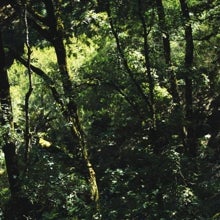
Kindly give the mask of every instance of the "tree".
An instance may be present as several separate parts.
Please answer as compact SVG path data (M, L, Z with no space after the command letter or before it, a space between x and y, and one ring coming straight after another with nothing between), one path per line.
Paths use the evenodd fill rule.
M72 125L71 128L74 137L78 139L78 146L76 151L79 155L82 155L86 168L88 171L88 177L91 188L91 200L97 202L99 197L98 193L98 189L96 181L95 172L89 159L87 146L86 145L85 136L81 127L78 114L77 104L74 98L75 94L68 70L66 50L64 43L64 31L63 26L62 19L60 15L62 6L60 2L47 1L43 1L37 4L42 10L42 6L46 10L46 14L39 15L41 13L34 9L35 3L30 2L26 7L31 16L29 17L29 21L39 34L44 37L47 41L51 43L55 50L59 70L61 77L64 96L67 101L65 101L63 114L68 123ZM13 5L15 11L19 5L18 11L22 5L16 2L12 2L12 7Z
M218 112L219 104L219 51L218 47L219 39L219 4L215 1L160 1L129 1L125 0L107 1L68 1L48 0L23 2L13 0L5 1L1 18L7 21L7 7L11 7L13 25L9 27L8 23L1 22L4 31L3 44L6 60L10 61L5 66L9 76L10 91L3 87L11 97L13 120L15 122L17 167L19 172L23 171L24 155L28 156L27 170L20 177L20 189L19 196L26 196L31 202L31 212L26 212L26 216L47 219L98 219L203 219L216 218L219 214L218 172L219 134ZM4 195L4 201L0 203L0 209L4 210L8 187L5 183L5 176L0 173L1 185L0 195ZM15 46L8 38L12 32L17 40ZM26 23L24 13L25 7L28 11ZM27 35L30 41L28 46ZM19 51L16 45L20 45Z

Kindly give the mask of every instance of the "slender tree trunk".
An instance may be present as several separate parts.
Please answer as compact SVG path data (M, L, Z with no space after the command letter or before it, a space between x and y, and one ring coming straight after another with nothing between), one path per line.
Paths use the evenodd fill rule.
M175 74L172 69L171 51L170 42L170 37L167 26L166 21L164 9L163 5L162 0L158 0L156 1L157 7L157 12L159 20L159 26L162 33L163 46L164 50L164 56L168 74L170 82L170 86L169 90L171 95L172 95L173 101L175 103L178 105L180 105L180 100L177 83Z
M142 2L141 0L138 0L138 13L142 28L143 45L144 51L145 67L146 71L146 75L149 87L149 92L150 108L151 118L152 124L149 131L149 139L154 147L154 153L158 154L159 153L161 152L161 146L158 146L158 144L156 144L157 138L158 140L157 123L156 115L155 100L155 83L154 78L152 74L151 68L150 53L150 47L149 43L148 36L150 32L150 27L147 27L146 20L144 14Z
M25 214L27 217L32 208L32 205L27 198L22 195L20 178L20 174L18 166L18 160L16 152L16 146L12 137L10 136L14 129L13 122L12 108L10 93L10 87L8 79L7 71L5 65L5 58L3 44L1 34L0 30L0 110L1 116L0 123L2 127L3 133L3 144L2 148L4 153L7 173L8 177L9 186L11 197L6 206L4 214L5 219L9 220L20 219L24 219Z
M145 64L147 79L148 79L149 89L150 108L152 124L151 129L153 134L156 130L156 120L155 105L155 101L154 92L155 86L154 79L151 72L150 53L149 47L150 48L148 41L148 36L149 32L147 31L147 27L145 19L143 15L142 9L142 5L141 0L138 1L139 11L139 16L142 26L143 32L142 37L143 35L144 45L143 43L144 51Z
M19 175L18 165L17 161L16 148L15 144L11 138L10 135L13 129L13 122L12 109L10 93L10 87L8 79L7 71L5 65L5 57L2 39L1 36L1 31L0 34L0 95L1 115L2 117L0 122L2 127L4 130L4 137L3 135L4 141L3 146L3 150L5 157L6 167L8 176L9 186L11 194L12 197L16 197L20 192Z
M162 0L156 0L157 13L158 15L159 20L158 22L161 33L163 45L164 57L165 62L168 75L169 79L169 88L168 90L172 96L173 103L175 104L174 108L174 112L178 114L182 118L179 118L180 121L178 129L180 136L184 146L185 147L186 134L185 133L185 126L183 123L183 111L184 113L183 107L181 104L181 100L178 88L176 76L173 70L172 65L171 50L170 41L170 37L169 32L166 21L166 17Z
M186 133L185 147L190 156L191 156L195 157L197 153L197 142L195 134L193 118L193 90L192 86L193 70L192 71L194 56L194 45L192 31L191 23L190 19L188 6L185 0L180 0L180 3L184 22L185 36L185 59L184 63L185 69L185 120L186 126L185 135Z
M24 15L24 19L26 35L26 39L27 55L27 60L28 64L27 68L28 74L29 87L27 92L25 96L25 132L24 137L25 143L24 164L25 162L25 172L26 172L28 168L29 158L29 153L31 146L31 140L30 127L29 108L29 102L33 89L32 84L31 67L30 69L31 61L31 49L29 41L29 27L27 19L27 10L25 7Z

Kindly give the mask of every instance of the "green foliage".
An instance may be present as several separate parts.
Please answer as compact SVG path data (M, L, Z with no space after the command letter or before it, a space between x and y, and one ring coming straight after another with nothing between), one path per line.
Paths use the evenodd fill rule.
M3 217L3 213L5 205L7 202L10 196L9 188L8 185L7 176L5 168L4 157L3 153L0 153L0 198L1 196L0 205L0 217Z
M163 1L171 49L171 64L167 64L164 59L164 50L162 38L166 36L159 27L159 19L156 13L156 2L142 1L141 11L137 1L119 0L121 1L110 1L111 17L121 48L119 48L110 26L106 3L93 1L60 1L61 5L56 5L57 12L62 16L68 67L73 93L72 97L77 105L77 115L89 152L88 156L95 168L100 193L99 210L101 219L185 219L219 219L219 190L219 156L218 92L220 87L219 68L219 39L218 26L219 4L215 1L188 1L194 42L194 62L188 79L192 80L193 111L189 121L186 117L186 85L184 60L186 56L183 19L180 9L179 1ZM55 100L47 81L32 71L33 90L29 102L31 145L28 155L29 160L27 164L24 160L25 147L24 134L26 125L24 107L25 94L28 90L28 81L27 68L16 62L8 69L15 130L11 130L9 125L0 126L0 142L2 147L7 140L4 135L10 133L11 139L16 143L22 187L22 195L27 197L33 205L33 212L41 219L98 219L98 215L90 198L87 168L78 149L79 145L77 137L71 135L71 124L65 120L65 110ZM60 74L54 48L43 40L30 24L30 41L32 45L31 64L41 69L52 81L61 101L66 107L70 99L64 95L62 80L65 76ZM10 197L5 164L4 155L0 153L0 219ZM186 127L191 122L193 126L193 134L196 140L197 155L193 158L184 146L187 134ZM171 72L175 75L181 103L175 104L170 90ZM148 55L144 47L143 28L140 18L140 11L145 18L149 48ZM40 15L46 16L43 3L31 3ZM150 71L153 81L153 99L150 100L151 92L146 61L150 66ZM154 108L156 121L154 131L151 124L152 118L150 107ZM24 50L23 58L27 58L27 51Z

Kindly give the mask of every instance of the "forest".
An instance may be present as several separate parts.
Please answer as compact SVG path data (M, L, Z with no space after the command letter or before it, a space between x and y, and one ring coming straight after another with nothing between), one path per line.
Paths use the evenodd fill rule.
M170 220L220 220L220 47L220 2L215 0L32 0L0 0L0 219L7 220Z

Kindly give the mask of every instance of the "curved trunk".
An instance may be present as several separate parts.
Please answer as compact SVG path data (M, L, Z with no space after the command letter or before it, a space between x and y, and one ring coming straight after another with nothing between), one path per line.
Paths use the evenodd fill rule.
M77 113L77 104L76 104L73 96L74 92L72 88L72 84L70 79L69 76L67 64L66 59L66 52L65 47L63 43L63 39L57 37L55 42L53 42L56 53L58 65L59 65L60 74L62 75L62 81L65 97L67 97L69 100L67 104L67 110L68 114L64 116L70 124L72 124L71 130L72 130L73 135L77 137L83 158L84 162L85 161L88 172L90 186L91 200L97 202L98 202L99 196L98 186L97 185L95 172L91 163L88 156L88 150L86 144L85 137L84 139L84 134L79 121L79 117Z
M58 64L62 82L64 94L68 101L66 105L67 114L64 114L66 120L72 124L72 132L75 138L77 137L79 145L79 150L82 155L84 161L86 165L88 173L88 179L90 186L90 192L91 200L95 202L98 209L99 193L96 178L95 172L91 162L90 161L88 155L88 151L83 131L80 124L79 119L77 105L75 102L74 95L73 86L69 75L67 62L66 60L67 56L62 34L62 22L59 16L59 11L57 8L55 11L52 1L45 1L46 8L48 12L48 19L50 20L49 24L50 32L54 36L50 40L55 49ZM55 13L56 10L56 15Z

